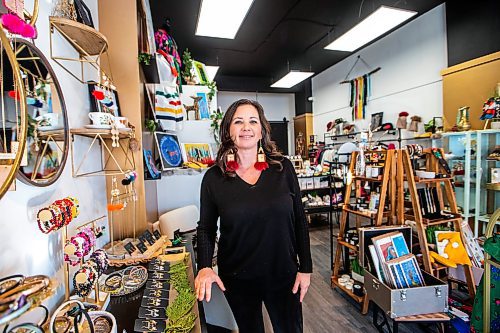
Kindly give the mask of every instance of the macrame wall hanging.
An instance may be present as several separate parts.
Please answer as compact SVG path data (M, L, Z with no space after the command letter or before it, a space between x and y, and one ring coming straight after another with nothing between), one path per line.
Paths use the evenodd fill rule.
M361 61L368 69L372 68L358 55L358 57L343 81L339 84L350 84L351 87L350 92L350 106L352 109L352 120L365 119L365 114L366 106L368 98L371 94L371 75L379 71L382 67L378 67L372 70L368 73L353 79L348 80L349 76L359 61Z

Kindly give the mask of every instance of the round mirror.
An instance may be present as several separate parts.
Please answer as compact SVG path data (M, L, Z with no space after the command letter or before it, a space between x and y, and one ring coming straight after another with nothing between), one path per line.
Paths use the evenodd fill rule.
M26 163L22 163L19 169L19 178L25 182L37 186L47 186L55 182L59 177L64 167L67 158L69 133L66 109L60 86L48 61L40 50L30 43L21 39L14 39L12 44L16 50L16 57L26 97L28 121L27 130L27 159Z
M0 70L2 79L0 82L0 199L4 194L10 188L20 165L25 150L26 134L26 99L20 74L20 68L9 40L2 29L0 29Z

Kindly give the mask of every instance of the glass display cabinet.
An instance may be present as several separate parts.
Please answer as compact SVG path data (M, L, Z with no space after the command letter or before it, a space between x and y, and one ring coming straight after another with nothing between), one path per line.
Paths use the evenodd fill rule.
M468 221L476 237L480 236L484 231L491 215L496 208L500 207L500 130L480 130L461 132L453 132L443 133L441 138L433 140L432 147L443 148L454 179L455 190L457 203L464 219Z

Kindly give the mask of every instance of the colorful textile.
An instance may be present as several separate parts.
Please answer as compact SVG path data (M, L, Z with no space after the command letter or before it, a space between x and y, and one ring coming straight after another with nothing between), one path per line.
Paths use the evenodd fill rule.
M182 64L180 55L178 51L177 45L175 41L172 36L162 29L155 32L155 38L156 46L158 53L162 54L171 65L176 69L171 72L177 74L178 85L181 86L181 79L179 74L180 70ZM173 56L173 63L171 63L172 59L168 59L167 55Z
M486 287L490 288L490 332L500 332L500 269L496 268L495 266L491 265L490 285ZM483 301L484 279L482 279L477 289L471 317L471 332L478 333L483 332ZM492 237L487 239L484 246L484 250L490 254L498 262L500 258L499 248L498 244L500 243L500 235L497 234Z
M183 120L183 115L182 106L180 100L179 95L176 88L162 85L157 85L155 92L155 109L156 117L160 122L164 130L175 131L180 128Z
M352 116L353 120L364 119L365 117L367 100L371 93L371 83L370 76L371 75L367 74L356 78L350 81L351 88L351 92L350 105L352 108Z

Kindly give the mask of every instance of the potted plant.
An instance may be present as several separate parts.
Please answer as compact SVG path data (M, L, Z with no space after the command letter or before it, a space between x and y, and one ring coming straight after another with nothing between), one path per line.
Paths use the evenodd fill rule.
M193 73L194 69L193 64L193 60L190 53L188 48L186 48L183 53L182 59L183 65L183 69L181 73L182 77L187 85L195 85L194 77Z
M146 83L159 83L159 77L157 65L155 56L151 54L142 52L138 54L138 60L141 66L144 76Z

